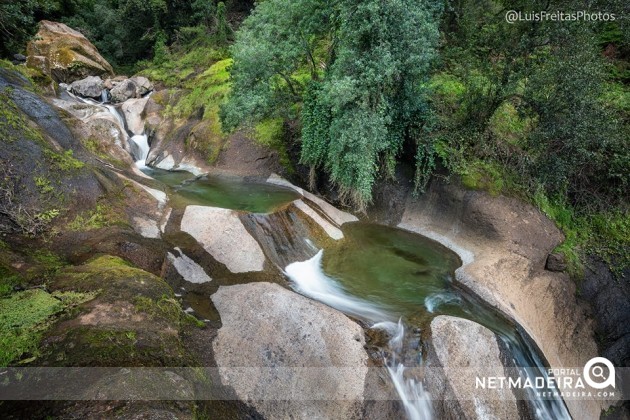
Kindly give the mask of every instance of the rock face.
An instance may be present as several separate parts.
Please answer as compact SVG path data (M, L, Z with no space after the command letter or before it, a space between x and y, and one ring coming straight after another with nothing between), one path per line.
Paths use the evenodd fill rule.
M130 99L125 101L121 106L124 117L127 124L127 128L135 135L140 135L144 133L145 129L145 123L143 117L143 112L149 98L141 98L139 99Z
M27 47L28 56L27 61L27 67L37 68L57 82L69 83L75 80L84 78L89 75L96 75L113 74L113 70L110 64L102 57L94 46L80 33L61 23L44 20L40 22L39 31Z
M507 376L504 371L497 339L494 333L477 323L463 319L447 316L437 316L431 323L432 336L427 363L431 396L439 418L476 418L515 419L520 417L515 397L509 389L476 389L476 377L486 377L491 376L502 377Z
M255 271L262 271L264 267L265 257L259 245L251 235L246 230L238 216L238 212L231 210L219 208L198 206L187 206L181 222L181 230L188 233L196 239L212 257L224 265L233 273L239 273Z
M98 76L88 76L86 78L72 82L70 85L70 90L74 93L83 97L100 98L103 88L103 80Z
M223 384L233 387L240 400L250 402L265 418L359 418L364 389L368 358L364 348L363 332L359 326L339 312L271 283L250 283L221 288L211 297L221 317L222 325L213 344L213 349Z
M558 253L552 253L548 255L545 268L550 271L560 272L565 271L567 267L566 263L566 259L564 254Z
M140 98L153 90L153 85L147 78L139 76L117 82L113 81L110 93L112 102L124 102L129 99L134 98Z

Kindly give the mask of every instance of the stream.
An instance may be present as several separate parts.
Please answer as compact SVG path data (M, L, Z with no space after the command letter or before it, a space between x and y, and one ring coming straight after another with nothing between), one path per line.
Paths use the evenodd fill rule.
M522 376L533 378L547 375L544 361L530 338L516 325L475 297L457 287L454 272L462 263L455 253L435 241L401 229L365 222L346 223L341 228L344 239L322 243L308 237L304 228L297 226L295 214L273 214L301 196L292 189L261 182L247 182L238 178L209 175L198 176L182 171L169 171L148 167L145 162L150 149L147 134L129 136L130 150L139 169L162 184L172 207L182 209L189 205L209 206L245 211L254 230L265 232L266 242L257 237L267 255L286 276L295 291L334 308L360 321L365 328L382 330L387 334L388 342L381 350L382 363L387 367L393 384L410 419L431 419L433 411L430 396L430 384L423 385L422 379L404 374L407 368L422 366L425 360L422 343L430 339L430 321L438 315L450 315L474 321L496 333L510 351L514 364L519 367ZM539 419L571 419L561 398L539 399L532 390L529 397L530 411ZM125 130L124 122L116 107L78 98L93 105L106 106ZM280 218L284 229L277 229Z

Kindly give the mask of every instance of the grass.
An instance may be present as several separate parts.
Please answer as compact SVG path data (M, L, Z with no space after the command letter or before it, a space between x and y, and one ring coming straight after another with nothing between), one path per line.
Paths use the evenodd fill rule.
M75 231L85 231L118 225L124 224L125 222L124 218L111 205L99 203L93 210L90 210L76 216L74 220L70 221L66 226L68 230Z
M35 359L39 355L38 346L43 334L54 321L54 317L69 308L80 304L95 297L96 295L70 292L50 294L40 289L34 289L16 293L7 298L0 299L0 366L6 366L12 362L22 359L20 363L26 363Z
M22 277L13 270L1 264L0 267L0 298L5 297L9 295L13 292L15 286L22 283Z
M285 146L284 137L284 122L282 118L269 118L259 122L254 126L253 137L256 142L264 146L277 151L279 155L280 162L289 173L293 173L293 168Z
M502 193L506 188L506 176L500 165L495 164L491 162L486 162L477 160L459 168L459 174L465 187L471 189L488 191L491 195L496 196Z
M498 141L504 141L510 144L515 145L521 144L527 137L534 127L537 122L533 119L519 114L515 106L509 102L503 102L496 110L490 119L488 128Z
M86 165L84 163L74 158L72 149L59 153L58 153L48 149L44 150L44 155L53 166L62 171L67 172L78 170L84 167Z
M621 277L624 269L630 267L630 218L628 214L620 211L612 211L585 215L577 214L574 209L565 203L558 200L550 199L540 189L533 197L534 202L541 211L557 224L565 235L565 241L556 248L554 252L560 252L564 254L567 260L569 274L575 279L579 280L583 277L584 271L583 254L596 254L607 263L617 278Z
M179 127L195 115L200 115L201 121L193 128L186 140L186 147L199 152L210 165L216 160L227 138L221 127L219 116L219 106L225 99L230 90L229 71L232 61L228 56L226 51L213 47L209 40L199 36L186 46L167 55L167 59L158 64L151 62L140 63L144 68L140 73L155 82L161 83L169 89L169 95L154 95L155 101L165 107L165 115L175 119Z

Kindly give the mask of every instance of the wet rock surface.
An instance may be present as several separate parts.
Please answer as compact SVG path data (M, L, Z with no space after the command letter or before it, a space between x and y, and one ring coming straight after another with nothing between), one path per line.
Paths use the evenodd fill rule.
M475 378L492 376L501 377L506 376L496 335L484 327L474 322L449 316L437 316L431 323L432 336L427 363L430 389L438 418L519 418L518 408L512 391L508 389L475 389Z
M585 268L584 277L580 290L580 296L590 304L595 322L595 332L603 356L612 361L615 366L630 366L630 285L627 280L630 276L630 270L626 269L624 276L615 276L609 269L606 263L591 255Z
M551 367L582 366L598 353L585 303L576 299L576 285L566 273L552 272L544 269L548 254L563 240L563 236L553 223L534 207L514 198L494 197L485 192L467 190L457 185L434 180L425 194L416 200L409 196L399 227L419 233L442 243L458 253L464 265L455 271L456 280L464 288L471 291L518 323L537 344ZM572 416L597 417L607 403L601 401L572 399L565 402Z

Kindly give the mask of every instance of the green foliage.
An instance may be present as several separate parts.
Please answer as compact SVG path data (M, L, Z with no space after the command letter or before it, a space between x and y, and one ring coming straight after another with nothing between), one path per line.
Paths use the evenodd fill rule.
M557 247L556 251L564 253L567 258L569 271L573 278L580 279L583 273L582 255L589 253L597 255L607 262L617 276L630 266L630 216L627 211L613 210L591 214L579 214L561 198L550 199L544 194L543 189L539 189L533 198L534 203L565 233L565 241Z
M0 264L0 298L6 297L12 293L14 287L22 282L21 276L15 272L12 268L6 267L2 264Z
M43 332L48 326L49 319L63 309L62 303L51 295L41 290L30 290L14 294L11 298L0 299L0 366L7 366L10 362L27 354L36 354L37 346Z
M51 0L22 0L20 1L4 1L0 2L0 56L8 56L15 53L24 51L27 41L36 31L37 16L54 12L59 9L60 5L57 1Z
M253 137L256 142L264 146L277 151L280 158L280 162L287 171L291 173L293 168L287 152L284 140L285 135L284 124L284 120L281 118L270 118L258 122L254 127Z
M103 203L98 203L94 209L85 212L76 216L77 217L66 225L67 229L73 231L83 231L102 228L126 223L122 215L111 206Z
M44 152L45 157L49 160L51 164L58 168L59 170L67 172L74 171L78 170L84 167L85 164L73 157L73 153L72 149L64 151L60 153L55 152L47 148Z
M420 128L427 113L423 84L434 56L438 36L437 25L439 2L414 2L403 0L389 2L371 1L324 4L311 0L270 0L258 4L239 32L234 47L233 92L228 103L222 108L221 117L225 128L232 129L238 125L271 117L291 118L295 103L303 102L302 162L315 168L320 167L325 169L345 200L362 210L370 201L374 182L381 171L392 176L396 158L406 139L411 139L426 148L426 141ZM431 170L430 162L424 161L418 166ZM304 68L310 69L310 78L304 77Z
M30 354L31 358L23 361L28 362L38 355L38 345L44 332L48 329L54 319L53 317L63 311L94 298L94 293L58 292L51 294L39 289L34 289L16 293L7 298L0 299L0 366L5 366Z
M220 45L225 46L227 43L233 36L233 32L227 20L226 9L224 2L218 2L216 9L216 23L217 21L216 37L217 43Z
M47 194L53 191L54 191L54 186L53 188L49 179L42 177L38 176L33 178L36 186L39 190L41 194Z

